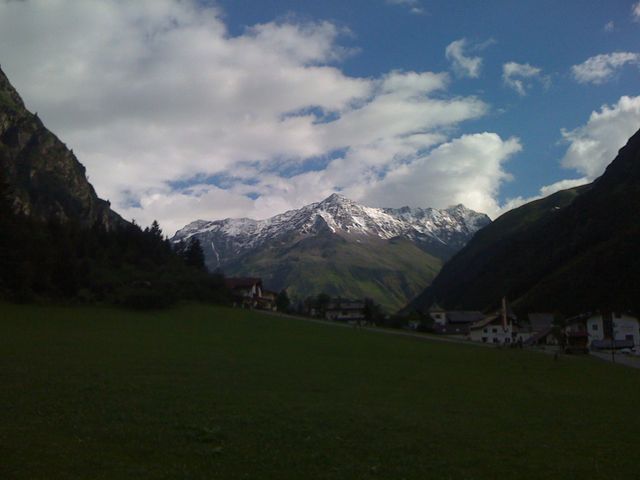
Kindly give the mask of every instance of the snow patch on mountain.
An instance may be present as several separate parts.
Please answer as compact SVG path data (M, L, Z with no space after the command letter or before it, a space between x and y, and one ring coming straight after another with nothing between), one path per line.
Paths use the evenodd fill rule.
M402 237L417 241L431 241L457 249L461 248L475 232L490 222L487 216L460 205L441 210L432 208L375 208L361 205L339 194L334 194L324 200L263 220L255 220L246 218L209 221L201 220L194 221L177 232L171 242L186 241L195 234L205 249L205 253L214 256L216 266L221 266L227 260L292 234L306 236L317 234L321 228L327 228L334 234L346 236L363 236L384 239Z

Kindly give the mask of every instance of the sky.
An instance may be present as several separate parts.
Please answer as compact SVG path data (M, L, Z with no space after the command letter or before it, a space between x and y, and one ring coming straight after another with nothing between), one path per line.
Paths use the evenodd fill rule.
M192 220L237 217L264 218L320 200L336 192L372 207L444 207L460 203L494 218L523 202L596 179L640 124L640 2L635 0L492 1L420 0L135 0L0 0L0 64L31 110L76 153L98 194L123 216L145 226L156 218L169 236Z

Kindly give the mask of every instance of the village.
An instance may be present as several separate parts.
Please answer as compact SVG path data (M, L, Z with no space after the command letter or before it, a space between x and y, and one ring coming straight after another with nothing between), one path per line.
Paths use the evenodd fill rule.
M324 302L307 302L297 307L287 306L284 310L278 307L278 296L283 294L265 289L261 278L226 278L226 283L231 293L234 307L291 313L332 321L344 322L357 326L380 326L400 328L411 331L428 333L449 338L501 347L511 347L515 348L536 347L568 354L600 354L606 352L640 356L640 320L628 312L606 311L586 312L575 316L564 318L556 314L536 312L518 316L509 306L507 300L503 298L501 306L498 310L488 313L476 311L447 310L434 303L426 312L401 316L377 315L373 314L367 300L361 300L325 297Z

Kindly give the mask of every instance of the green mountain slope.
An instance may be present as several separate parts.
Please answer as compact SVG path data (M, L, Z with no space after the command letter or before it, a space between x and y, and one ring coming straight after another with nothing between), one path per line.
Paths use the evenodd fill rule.
M505 294L522 309L551 310L573 313L603 308L640 310L640 260L636 252L640 239L640 223L637 218L640 207L640 133L636 133L600 178L590 185L557 193L509 212L482 230L455 256L447 263L432 284L410 304L410 308L424 309L436 300L448 308L468 308L481 309L494 307Z
M275 289L287 288L290 296L300 299L323 292L335 296L359 298L371 297L389 311L396 310L428 285L440 269L442 261L422 250L409 240L399 238L390 240L349 238L327 233L319 236L294 239L282 246L266 249L243 257L227 267L226 274L244 274L248 271L264 279L265 284Z

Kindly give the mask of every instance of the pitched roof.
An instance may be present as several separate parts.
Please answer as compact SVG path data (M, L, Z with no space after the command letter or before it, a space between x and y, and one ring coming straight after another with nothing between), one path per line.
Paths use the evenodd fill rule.
M501 315L494 315L496 314L488 316L487 317L471 325L470 324L470 329L476 329L483 328L488 325L492 324L495 322L502 324L502 320Z
M234 278L225 278L225 284L229 289L244 288L250 288L256 285L262 285L262 279L255 277L238 277Z
M471 323L481 321L484 317L484 313L477 311L451 311L446 313L447 319L449 323L457 323L455 324L464 323Z
M554 327L550 326L540 331L539 331L524 341L525 346L526 345L534 345L538 343L539 341L543 339L548 335L553 332L553 328Z

